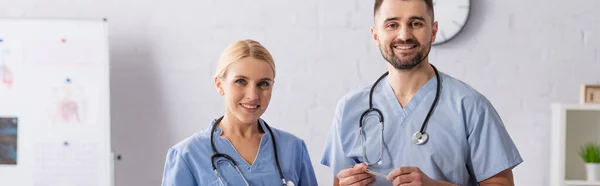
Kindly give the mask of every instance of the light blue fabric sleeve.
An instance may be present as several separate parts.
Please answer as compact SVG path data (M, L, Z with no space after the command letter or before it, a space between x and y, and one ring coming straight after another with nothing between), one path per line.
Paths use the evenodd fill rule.
M298 185L301 186L314 186L318 185L311 159L308 150L304 141L303 140L301 144L302 152L302 160L298 160L302 162L301 167L299 174L300 179Z
M165 164L162 181L162 186L196 186L196 181L188 166L188 165L185 161L180 155L178 151L174 149L169 149L166 159Z
M509 168L513 168L522 162L523 160L519 153L517 148L507 131L499 115L489 101L484 96L474 98L466 98L466 105L473 105L472 110L466 112L471 116L467 118L467 139L470 149L467 165L476 178L478 183L493 176Z
M327 138L325 144L321 160L321 164L330 167L333 171L333 176L337 177L338 172L344 169L350 168L356 164L352 159L346 157L342 145L342 141L341 141L339 128L341 127L341 122L345 105L345 99L341 99L338 103L332 124Z

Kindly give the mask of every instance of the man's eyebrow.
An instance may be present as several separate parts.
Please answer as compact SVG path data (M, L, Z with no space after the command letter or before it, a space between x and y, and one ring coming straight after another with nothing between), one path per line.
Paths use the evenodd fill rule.
M391 18L387 18L383 21L385 22L392 21L400 20L400 18L398 17L389 17Z
M411 16L409 20L420 20L425 22L425 18L420 16L412 16L412 18Z

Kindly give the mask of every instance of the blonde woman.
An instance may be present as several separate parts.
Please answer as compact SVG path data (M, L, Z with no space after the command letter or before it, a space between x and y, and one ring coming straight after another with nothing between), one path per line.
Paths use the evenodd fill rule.
M218 63L214 81L218 93L224 97L225 111L223 115L211 121L209 127L176 144L168 150L163 176L162 186L168 186L243 185L263 186L268 185L308 185L312 186L317 184L309 154L304 141L289 133L270 127L265 121L260 118L269 105L275 76L275 65L272 56L259 42L251 40L239 40L228 46L223 52Z

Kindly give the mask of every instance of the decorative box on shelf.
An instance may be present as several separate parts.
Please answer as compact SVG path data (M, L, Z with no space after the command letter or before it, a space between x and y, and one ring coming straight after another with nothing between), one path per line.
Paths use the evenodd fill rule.
M600 180L588 180L587 172L585 163L580 153L582 147L590 143L600 143L600 104L566 104L554 103L551 105L552 113L552 118L550 156L550 186L600 186Z

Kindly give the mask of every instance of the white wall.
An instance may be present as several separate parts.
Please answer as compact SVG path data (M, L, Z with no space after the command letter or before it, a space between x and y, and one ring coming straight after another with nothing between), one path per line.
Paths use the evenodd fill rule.
M319 181L324 186L332 181L330 170L318 164L322 148L337 100L347 91L359 85L376 79L385 69L385 64L370 38L369 26L372 22L372 1L360 0L305 0L301 1L259 0L250 1L216 0L193 1L189 0L154 1L146 0L53 0L0 0L0 17L67 17L86 18L107 17L110 25L112 132L113 148L124 157L116 163L117 186L159 185L166 151L168 147L206 126L210 119L217 117L222 113L222 101L213 87L211 77L218 55L227 44L238 39L252 38L260 41L273 52L278 68L278 74L273 100L264 118L274 126L292 132L307 141ZM468 83L486 95L497 108L525 161L514 172L517 185L547 185L549 142L550 102L577 102L579 97L579 85L583 83L600 83L600 11L600 1L594 0L565 1L561 0L473 0L471 18L463 33L449 43L434 48L430 56L439 69Z

